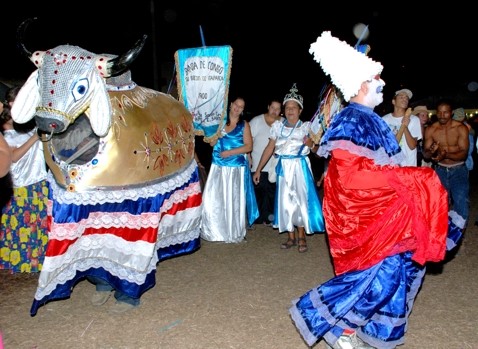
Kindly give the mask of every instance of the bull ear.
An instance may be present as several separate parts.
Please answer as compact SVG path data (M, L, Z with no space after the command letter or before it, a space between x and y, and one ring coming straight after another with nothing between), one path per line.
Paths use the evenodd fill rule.
M43 63L43 59L45 54L45 51L36 51L30 56L30 60L34 63L37 68L40 68Z
M91 99L88 116L89 116L91 126L95 134L100 137L104 137L108 132L111 125L112 114L112 110L110 101L109 97L104 80L97 74L92 74L94 75L91 88L94 91Z
M38 74L38 70L35 70L30 76L20 90L16 97L11 110L12 118L15 122L20 123L25 123L32 119L36 113L36 109L40 102L40 96L39 89L37 84Z

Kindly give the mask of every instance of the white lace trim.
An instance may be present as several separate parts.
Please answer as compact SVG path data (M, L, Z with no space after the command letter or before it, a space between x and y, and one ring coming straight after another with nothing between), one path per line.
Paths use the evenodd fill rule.
M88 218L84 219L77 223L57 223L53 222L49 238L58 240L71 239L75 239L83 235L86 229L93 228L93 229L110 228L123 228L138 229L154 227L158 228L161 215L166 213L175 205L187 200L190 197L200 193L200 186L198 182L191 184L183 190L178 190L171 195L168 199L164 201L159 213L153 212L142 213L141 215L133 215L127 212L93 212L89 214ZM182 222L182 225L194 218L187 215L178 215L181 211L172 217L178 222ZM175 231L182 231L185 229L178 229Z
M55 290L58 285L63 284L72 279L76 276L77 271L84 271L93 268L103 268L113 275L129 282L141 285L145 282L146 276L155 269L158 261L156 250L162 246L170 246L176 244L189 242L199 238L200 231L199 226L188 231L184 231L160 240L156 243L153 254L143 271L127 267L107 258L87 257L84 252L74 256L67 254L62 258L54 262L48 262L50 258L45 258L44 268L47 263L47 269L42 270L39 281L39 285L35 294L35 299L40 300L49 295ZM48 266L48 263L53 263L58 269L52 268L52 265Z
M126 200L136 200L140 198L144 198L153 197L159 194L163 194L168 193L183 185L189 181L197 166L194 160L182 172L176 173L172 176L167 177L159 183L148 185L141 187L136 187L114 190L100 189L82 192L70 192L59 186L56 182L51 172L49 172L48 177L52 191L53 199L62 204L92 204L117 203ZM197 189L199 193L199 183Z
M138 216L133 215L127 212L93 212L95 213L90 213L88 218L82 220L78 223L63 223L61 224L53 223L49 235L49 239L64 240L73 240L79 238L84 234L85 230L91 228L95 229L106 228L121 228L138 229L154 227L158 227L159 223L159 215L156 213L152 213L142 214Z

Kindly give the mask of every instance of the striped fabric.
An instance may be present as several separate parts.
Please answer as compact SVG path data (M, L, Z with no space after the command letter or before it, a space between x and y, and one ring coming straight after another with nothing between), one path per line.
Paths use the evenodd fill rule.
M31 311L31 316L35 315L39 307L50 300L69 297L76 282L88 276L100 277L108 282L116 289L133 298L138 298L147 290L155 285L155 273L157 263L162 260L195 251L200 247L199 229L202 198L197 167L194 162L182 172L159 183L139 188L116 190L100 190L78 193L69 192L58 186L50 175L49 182L51 187L48 208L48 216L50 231L47 250L37 289Z

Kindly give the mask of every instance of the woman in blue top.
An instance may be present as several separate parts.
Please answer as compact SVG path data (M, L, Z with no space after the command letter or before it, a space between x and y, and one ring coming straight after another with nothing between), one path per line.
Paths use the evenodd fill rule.
M210 241L220 241L228 243L236 243L244 240L246 233L246 218L250 226L255 221L259 214L254 191L247 154L252 150L252 138L249 124L240 118L245 106L245 100L239 97L232 101L227 121L222 131L222 137L211 143L213 147L212 162L203 194L203 205L201 229L201 238Z

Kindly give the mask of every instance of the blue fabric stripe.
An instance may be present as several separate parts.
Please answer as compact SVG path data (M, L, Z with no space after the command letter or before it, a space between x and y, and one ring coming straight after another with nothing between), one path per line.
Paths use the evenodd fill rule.
M165 200L169 199L177 190L181 190L187 187L191 183L197 182L199 177L197 170L196 170L191 177L188 182L177 188L172 188L172 190L165 194L159 194L155 196L147 198L140 198L137 200L128 199L121 202L90 205L62 204L57 201L53 201L53 218L55 222L59 224L64 223L68 223L79 222L83 219L87 219L91 213L98 212L127 212L133 215L139 215L143 213L155 213L159 212Z

